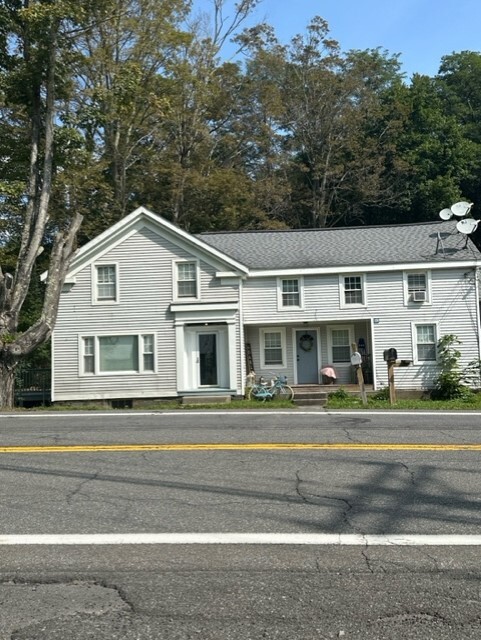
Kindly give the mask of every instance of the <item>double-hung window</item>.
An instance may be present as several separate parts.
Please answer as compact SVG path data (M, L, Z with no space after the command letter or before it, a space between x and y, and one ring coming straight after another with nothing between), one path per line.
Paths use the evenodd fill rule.
M356 307L362 307L366 306L365 279L364 275L360 274L354 274L352 275L344 275L340 276L340 296L341 308Z
M404 274L404 290L405 304L412 303L430 303L430 272L409 272Z
M94 341L94 337L84 337L83 340L83 372L86 374L95 374L95 354L94 347L95 349Z
M198 298L198 267L197 262L193 261L187 262L176 262L176 298Z
M147 373L155 371L154 334L135 334L133 335L117 335L85 336L81 338L82 348L82 362L81 373L87 375L115 373Z
M99 304L112 303L118 302L118 268L117 264L108 264L104 265L94 265L93 269L94 281L94 302Z
M286 341L285 330L282 328L270 328L268 329L261 329L260 333L261 343L261 364L262 368L281 368L286 366Z
M302 309L302 279L298 278L284 278L286 279L278 278L278 306L279 310L284 309Z
M351 359L351 344L353 341L353 335L352 328L348 326L329 327L329 337L331 356L331 361L333 364L346 363L350 363Z
M436 362L437 358L436 343L437 345L437 328L435 324L413 324L414 357L415 363L430 362Z
M142 347L143 369L145 371L154 371L154 336L151 334L142 335Z

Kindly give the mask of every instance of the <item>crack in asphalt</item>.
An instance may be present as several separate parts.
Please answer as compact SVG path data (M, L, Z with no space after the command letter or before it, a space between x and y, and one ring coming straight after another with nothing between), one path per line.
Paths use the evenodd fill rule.
M362 555L365 561L366 565L368 569L371 574L374 574L375 572L371 565L370 559L367 553L368 549L368 545L366 542L366 547L365 549L361 551L361 555Z
M88 483L98 478L100 472L96 472L96 473L81 481L74 490L68 493L66 497L66 501L68 505L71 505L74 497L80 494L83 487Z
M410 470L410 468L405 463L401 462L399 462L399 465L405 469L410 476L411 480L411 485L415 486L415 472Z
M342 516L344 522L350 529L356 533L359 533L354 525L350 521L348 516L349 512L353 509L353 505L346 499L327 495L313 494L313 497L317 500L310 499L305 495L303 493L301 489L301 485L303 481L300 476L301 469L296 472L296 479L295 490L297 495L305 504L314 505L319 505L318 500L323 500L336 501L344 504L347 508L343 509Z
M346 437L350 442L357 443L360 441L358 440L353 438L350 433L348 429L345 427L341 430L345 433Z

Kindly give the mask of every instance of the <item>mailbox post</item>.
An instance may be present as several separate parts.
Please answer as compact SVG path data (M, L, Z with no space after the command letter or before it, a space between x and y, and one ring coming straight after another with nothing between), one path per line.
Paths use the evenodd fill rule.
M397 355L397 351L395 348L391 348L384 351L384 359L387 363L388 374L389 396L391 406L396 403L396 394L394 376L394 369L396 365Z
M397 360L397 351L394 347L383 351L384 359L387 363L390 404L392 405L396 403L396 395L394 375L394 369L397 367L403 367L408 366L413 362L410 360Z
M359 385L361 398L363 405L367 405L367 396L365 388L362 367L362 358L361 354L357 351L357 347L356 343L352 343L351 346L352 351L351 360L351 364L355 367L356 371L357 380Z

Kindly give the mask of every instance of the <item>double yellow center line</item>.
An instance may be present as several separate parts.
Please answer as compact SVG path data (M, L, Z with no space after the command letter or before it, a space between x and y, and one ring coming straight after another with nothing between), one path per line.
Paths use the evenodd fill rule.
M159 444L112 444L68 445L20 446L0 446L0 453L6 454L21 453L70 453L93 452L137 452L160 451L255 451L270 450L274 451L311 450L381 451L481 451L481 444L473 444L399 443L171 443L173 444L163 443Z

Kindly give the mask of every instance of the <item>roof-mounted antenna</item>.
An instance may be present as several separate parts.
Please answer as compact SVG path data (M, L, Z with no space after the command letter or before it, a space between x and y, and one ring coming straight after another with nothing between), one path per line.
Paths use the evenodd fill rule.
M445 257L445 251L443 241L440 233L438 230L437 235L437 242L436 251L435 253L437 254L439 250L439 246L441 246L443 254L443 257Z
M470 213L473 203L462 201L454 203L450 208L442 209L439 213L440 218L445 221L449 220L454 216L461 218L456 225L458 232L466 235L466 239L465 248L468 242L468 236L474 232L478 228L479 221L472 218L463 218ZM440 243L444 254L444 246L439 231L436 252L436 254L438 251Z
M467 246L468 240L470 234L474 233L478 227L479 221L472 218L467 218L459 221L456 225L457 230L461 233L466 235L465 247Z

